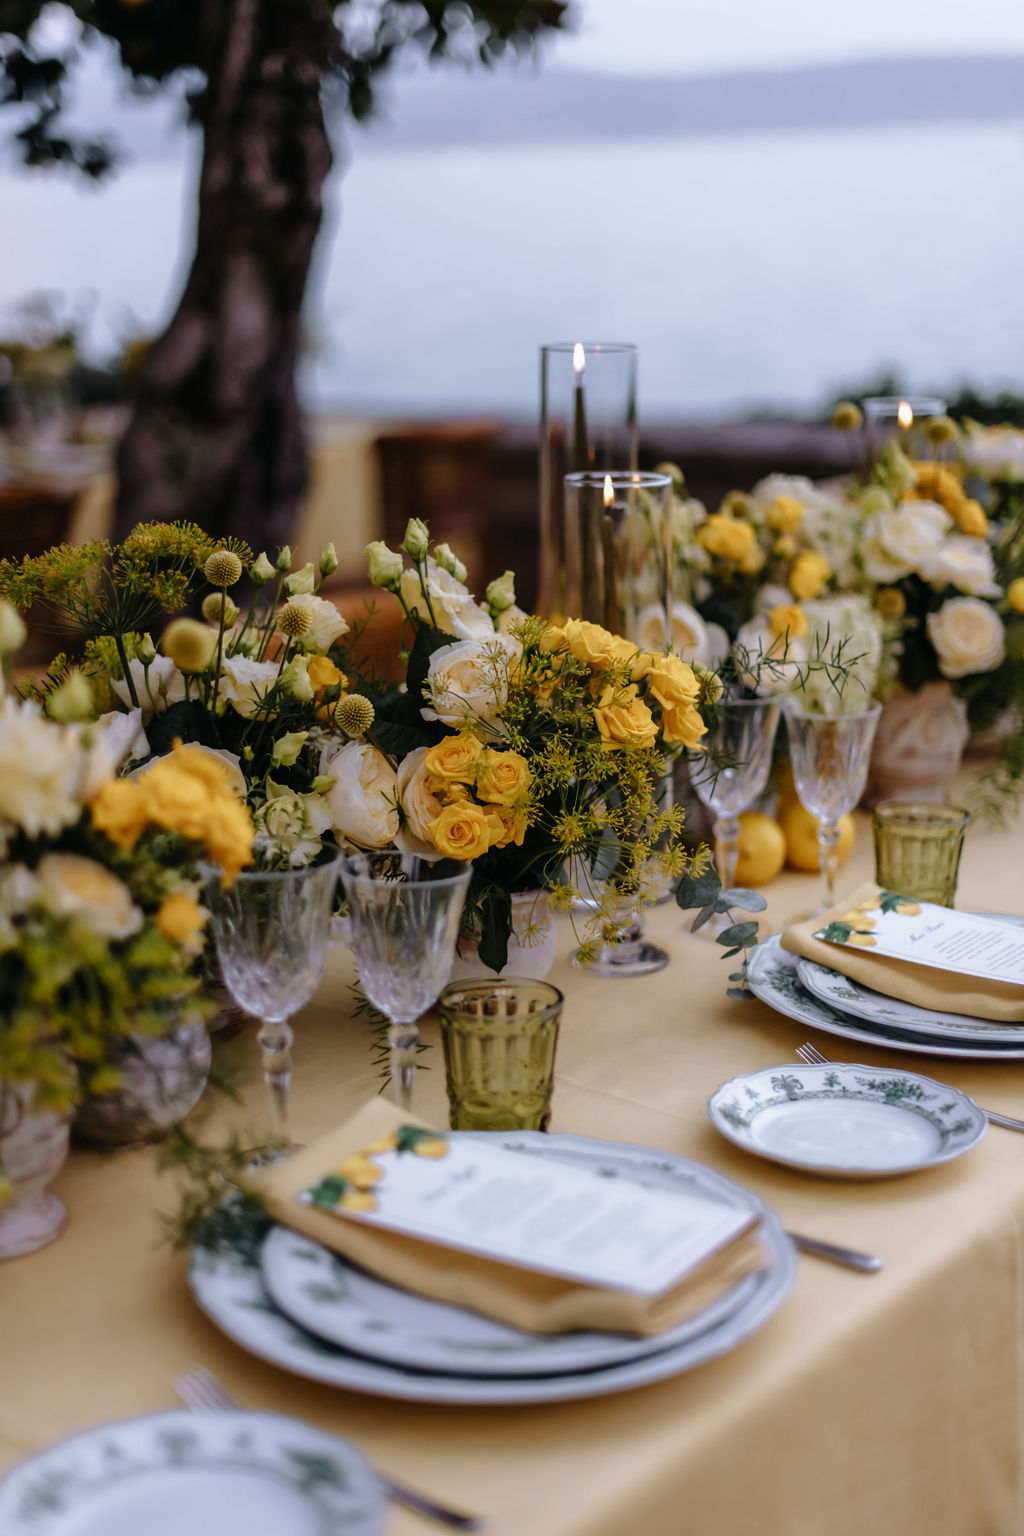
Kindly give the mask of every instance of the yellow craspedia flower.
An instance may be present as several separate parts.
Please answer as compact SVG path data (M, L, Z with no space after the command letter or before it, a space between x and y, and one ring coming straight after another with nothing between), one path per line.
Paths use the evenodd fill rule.
M648 748L656 745L657 731L650 709L638 696L636 685L632 684L625 688L617 690L610 686L606 687L593 711L595 724L601 737L601 744L604 750L610 752L625 746Z
M534 777L525 758L515 751L500 751L485 747L477 779L477 792L481 800L498 805L510 805L526 793Z
M883 587L876 593L874 605L878 613L885 618L896 619L902 617L906 610L906 598L900 589L893 587Z
M722 513L713 513L697 531L696 537L699 544L712 555L739 564L749 557L756 543L753 527L748 523Z
M864 420L860 409L853 401L842 401L836 405L832 413L831 420L832 426L841 431L848 432L859 430Z
M769 623L773 634L777 636L786 636L790 639L801 638L807 632L807 620L804 611L799 604L781 603L772 608L769 614Z
M239 609L225 592L211 592L204 598L201 609L203 618L208 624L219 626L223 620L225 628L231 627L236 621L239 615Z
M472 801L464 800L446 806L428 828L432 844L443 856L470 861L485 853L495 840L504 830L497 817Z
M105 782L91 803L90 812L93 827L106 835L118 846L127 851L133 848L147 825L149 818L144 798L136 782L116 779Z
M237 584L243 573L242 563L238 555L229 549L222 548L209 555L204 564L204 576L211 586L224 588Z
M958 521L967 499L960 480L952 470L939 464L914 460L913 466L917 480L907 499L922 499L936 501Z
M289 639L297 639L306 634L310 627L310 614L307 608L298 602L290 601L283 605L277 616L277 626L280 632Z
M427 750L424 760L424 767L427 773L443 779L471 783L475 781L482 760L483 746L470 732L461 732L456 735L448 736Z
M193 673L205 670L213 661L216 649L217 637L213 630L191 618L179 618L172 621L164 632L160 643L163 651L183 673Z
M748 518L752 515L753 505L748 494L738 490L734 490L727 493L722 500L718 510L719 514L735 518Z
M797 557L790 572L789 584L794 596L803 601L815 600L824 588L832 573L829 563L823 556L812 551L806 551Z
M1007 590L1007 600L1010 606L1015 612L1024 613L1024 577L1017 577L1010 584Z
M371 727L375 718L374 705L362 694L353 693L339 699L333 710L334 722L340 731L352 737L363 736Z
M207 912L185 890L172 893L163 901L155 916L156 925L163 934L187 951L195 953L201 947L200 938L207 919Z
M959 429L956 423L946 415L929 419L924 425L923 430L926 440L934 446L942 446L956 441L959 435Z
M804 506L794 497L779 494L767 507L766 518L769 527L778 532L791 532L800 525L804 514Z
M777 557L783 559L790 559L796 554L797 548L796 542L790 534L783 534L774 542L772 553Z
M957 515L957 520L961 529L965 534L981 538L986 538L988 531L988 519L980 503L972 497L964 500Z

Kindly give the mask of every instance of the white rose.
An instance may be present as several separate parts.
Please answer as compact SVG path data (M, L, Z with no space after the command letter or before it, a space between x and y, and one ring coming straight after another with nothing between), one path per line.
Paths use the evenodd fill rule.
M440 721L448 725L494 723L506 699L509 658L517 653L516 643L510 637L495 635L493 630L488 644L466 639L440 648L431 655L424 689L431 702L431 707L422 707L423 719Z
M882 512L868 519L864 528L865 540L863 555L864 569L870 580L885 583L893 582L912 574L922 574L954 523L948 513L938 504L926 501L903 501L891 512Z
M984 540L966 535L951 535L932 553L921 574L937 586L953 585L962 592L978 597L996 597L1001 595L1002 589L994 579L995 574L992 553Z
M658 654L663 653L669 641L672 653L691 664L696 663L706 667L711 665L711 632L698 611L688 603L676 599L670 604L668 622L662 605L655 603L642 610L636 621L634 637L640 649Z
M44 718L35 703L7 698L0 700L0 853L6 830L18 828L31 837L56 834L79 819L85 799L113 774L112 760L98 737L86 747L81 726L63 726Z
M408 754L398 766L397 785L399 800L405 816L405 823L395 841L403 851L414 853L431 860L442 857L432 844L429 831L430 825L441 813L442 803L430 789L430 778L423 764L428 748L420 747Z
M291 599L290 606L303 609L309 620L309 627L296 643L301 651L325 654L339 637L348 632L349 626L333 603L325 599L308 594L301 594Z
M56 916L75 919L97 937L110 940L123 939L137 932L143 924L143 913L134 903L127 886L97 861L71 854L48 854L40 862L36 870L40 901Z
M926 623L928 636L937 653L940 670L946 678L955 679L994 670L1002 663L1006 654L1005 635L1001 619L992 607L975 597L960 597L947 600L938 611L927 616Z
M802 638L774 634L767 617L761 616L750 620L740 628L736 638L736 647L742 654L737 658L740 677L744 683L753 688L762 696L785 692L796 682L808 658L806 647Z
M397 777L386 758L375 748L361 741L349 741L331 757L326 749L321 760L321 774L332 775L336 781L325 797L335 833L362 848L380 848L394 841L399 829Z
M971 429L963 441L961 451L966 466L991 479L1024 481L1024 432L1008 427L979 428Z
M665 609L661 603L654 602L643 608L638 614L632 627L632 636L639 649L657 654L664 652L668 637L668 627Z
M466 586L429 558L424 572L429 604L422 591L417 570L405 570L401 580L401 597L408 610L444 632L453 634L460 639L486 639L494 635L494 626L489 614L474 601Z
M140 759L148 757L151 751L142 722L142 709L133 709L127 712L116 710L101 715L96 722L96 728L116 770L129 758Z
M221 698L235 709L237 713L246 718L255 716L264 697L274 684L278 674L278 663L266 661L258 661L242 655L237 655L223 658L219 693Z
M136 657L129 662L129 671L142 712L142 721L147 721L155 713L161 712L171 704L181 701L185 696L185 679L169 657L157 654L147 667ZM123 679L111 680L111 690L129 708L133 707L127 681Z

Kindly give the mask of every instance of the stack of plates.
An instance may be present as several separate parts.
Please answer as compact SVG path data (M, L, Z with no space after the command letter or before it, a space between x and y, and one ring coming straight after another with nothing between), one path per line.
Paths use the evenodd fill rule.
M679 1374L733 1348L760 1328L787 1297L795 1276L795 1252L779 1221L753 1194L691 1160L642 1148L572 1136L524 1132L504 1136L502 1145L519 1153L598 1170L604 1176L668 1190L693 1190L756 1215L769 1263L672 1331L647 1339L595 1332L545 1336L529 1335L456 1307L418 1297L362 1272L345 1259L286 1228L273 1224L259 1242L245 1227L218 1222L216 1244L194 1249L189 1279L198 1304L225 1333L254 1354L296 1374L349 1389L414 1401L474 1405L535 1403L587 1397L628 1389Z
M1024 1059L1024 1024L1004 1024L972 1016L925 1009L878 993L826 967L784 951L778 936L772 936L752 951L747 977L751 990L774 1009L806 1025L850 1040L920 1054L965 1058ZM1022 919L1005 919L1009 922L1022 923Z

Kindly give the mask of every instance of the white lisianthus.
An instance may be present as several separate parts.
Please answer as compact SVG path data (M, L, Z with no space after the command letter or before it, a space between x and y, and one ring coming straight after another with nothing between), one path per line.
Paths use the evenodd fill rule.
M309 660L308 656L299 654L293 657L285 667L281 674L280 682L285 691L298 702L307 703L313 700L313 686L308 677Z
M316 584L316 573L312 562L307 562L304 566L285 577L284 586L289 596L304 595L312 595Z
M486 639L494 636L494 626L490 615L476 603L463 582L428 558L423 569L427 597L421 588L418 569L405 569L400 582L401 598L408 611L461 640Z
M966 535L954 534L946 538L933 553L921 573L930 582L939 587L952 585L965 594L977 597L999 597L1003 590L995 580L994 562L990 548L983 539Z
M328 600L309 594L300 594L291 600L290 606L304 611L309 621L307 629L295 643L301 651L312 653L325 654L339 637L348 632L349 626L334 604Z
M97 731L109 755L116 770L129 758L140 759L148 757L151 751L143 725L141 709L133 709L127 712L116 710L101 715L95 723Z
M0 597L0 658L9 655L21 647L27 637L27 629L20 615L10 602Z
M507 697L509 658L518 653L518 643L511 637L496 634L492 631L489 643L466 640L438 648L431 656L423 690L431 704L421 709L422 718L454 726L465 724L494 726Z
M523 624L529 616L523 609L514 603L501 612L497 621L497 632L516 644L517 649L521 650L521 642L510 633L512 629Z
M966 466L989 479L1017 481L1024 480L1024 432L1011 427L972 427L962 439L961 454Z
M273 766L279 766L290 767L294 765L309 734L308 730L286 733L275 740L272 750L271 759Z
M220 684L220 697L244 718L251 718L256 715L264 698L277 681L278 664L267 661L258 661L243 655L223 657Z
M55 916L73 919L97 937L110 940L124 939L137 932L144 922L143 913L134 903L127 886L97 861L76 855L51 853L42 858L36 870L39 901Z
M431 861L442 857L430 839L430 825L441 813L443 806L431 788L429 775L423 765L428 749L420 746L407 755L398 766L397 787L399 800L406 822L397 835L396 843L403 851L417 854Z
M321 852L323 833L332 828L332 817L321 795L299 793L268 778L266 782L267 801L252 814L257 833L255 848L287 857L289 865L294 868L304 867Z
M162 712L170 705L185 699L185 679L170 657L157 654L148 666L136 657L129 661L129 671L142 712L143 722L148 721L154 713ZM134 708L127 682L123 679L112 679L111 690L129 708Z
M335 832L344 839L362 848L381 848L394 841L399 830L398 793L395 771L380 751L364 742L352 740L331 755L330 747L325 748L320 765L320 773L332 775L336 782L324 798Z
M772 695L787 692L798 679L809 658L804 638L774 634L767 616L757 616L741 626L736 638L738 671L742 681L761 695Z
M35 703L6 698L0 700L0 853L10 833L20 829L30 836L55 835L78 820L84 804L113 773L112 757L97 734L78 725L61 726L44 718Z
M922 574L954 524L951 517L940 505L927 501L903 501L891 512L882 512L868 519L864 529L865 540L863 552L864 570L870 580L890 584L912 574Z
M671 602L667 622L665 610L660 603L650 604L639 613L632 633L640 649L657 654L663 653L668 645L672 653L689 663L707 667L711 666L711 636L709 628L697 610L685 601L678 600Z
M995 670L1006 657L1005 633L1001 619L991 606L977 598L967 596L948 599L937 612L927 615L926 624L928 636L935 649L942 674L950 680Z

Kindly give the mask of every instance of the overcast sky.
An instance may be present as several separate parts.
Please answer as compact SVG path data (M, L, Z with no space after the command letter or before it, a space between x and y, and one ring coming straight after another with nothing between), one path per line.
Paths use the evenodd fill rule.
M714 0L572 0L578 18L576 35L548 47L547 56L561 67L649 73L673 73L823 61L893 54L1024 52L1024 0L716 0Z

